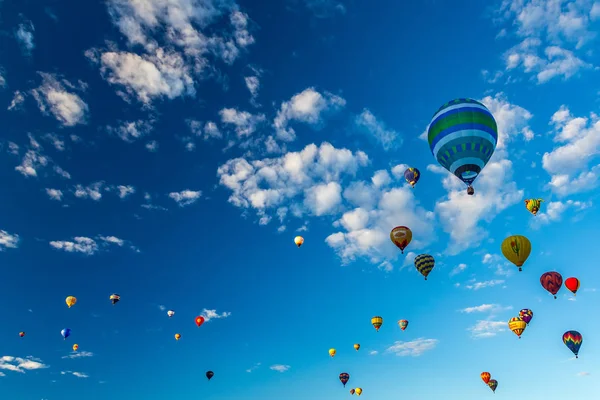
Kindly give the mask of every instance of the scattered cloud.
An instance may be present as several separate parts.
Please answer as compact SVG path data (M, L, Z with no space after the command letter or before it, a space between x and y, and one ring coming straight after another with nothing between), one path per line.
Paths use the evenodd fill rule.
M478 282L476 281L464 286L468 289L475 290L479 290L483 288L491 287L499 285L504 283L506 281L502 280L486 280L488 281L484 281Z
M31 91L38 104L40 111L47 115L51 113L63 126L68 127L86 123L88 112L88 105L77 95L67 90L69 89L73 91L77 90L82 91L86 89L87 85L82 82L75 85L65 79L59 80L56 75L40 72L42 79L42 85Z
M120 121L117 126L108 126L107 129L108 132L117 136L126 142L131 143L147 135L152 131L153 127L153 120L137 120L135 121Z
M187 189L180 192L173 192L169 193L169 197L179 204L178 205L182 207L188 205L195 203L201 196L202 192L200 191L194 191Z
M50 366L43 364L42 360L30 356L25 358L9 356L2 356L0 359L0 370L6 370L15 372L24 373L28 371L40 369L44 369Z
M85 351L82 351L78 352L73 352L66 356L61 357L64 359L70 359L83 358L92 357L94 354L91 352Z
M208 309L204 308L200 314L203 318L204 317L206 323L212 319L219 319L226 318L230 316L231 316L231 312L227 312L217 313L215 309Z
M356 125L362 130L369 134L378 142L379 142L386 151L399 147L402 143L402 140L397 132L386 128L385 124L374 116L370 110L364 109L361 114L356 117L355 120Z
M369 352L369 355L377 355L379 352L377 350L373 350Z
M568 200L564 202L558 201L548 203L542 208L543 212L538 213L535 218L530 219L529 225L533 229L538 229L551 223L561 221L564 214L566 214L574 218L582 211L592 207L592 201L585 202Z
M125 186L124 185L120 185L116 187L118 188L119 196L122 200L123 199L135 193L135 189L134 187L129 185Z
M78 378L89 378L89 374L88 376L86 373L71 371L61 371L61 375L67 375L69 374L74 376Z
M467 267L467 265L463 263L461 263L454 268L453 268L451 272L450 271L450 276L453 276L458 274L464 271Z
M511 306L507 307L503 307L497 304L483 304L478 306L468 307L464 309L458 310L462 313L466 313L468 314L477 312L479 313L483 312L487 312L491 313L505 310L509 310L513 308Z
M276 364L271 366L270 365L270 369L281 373L288 371L291 367L288 365Z
M472 326L468 329L471 333L472 337L477 338L485 338L489 337L496 336L498 332L506 331L507 323L506 321L492 320L479 320Z
M29 21L18 24L18 28L15 33L15 36L24 54L31 55L32 50L35 48L34 37L34 31L35 31L33 23Z
M266 120L265 115L261 114L254 115L246 111L240 111L234 108L225 108L219 111L219 114L221 118L221 122L226 125L231 125L235 127L236 136L239 139L247 137L253 134L257 129L260 124Z
M3 251L8 248L17 248L20 241L19 235L17 234L11 234L4 230L0 230L0 251Z
M257 369L261 366L261 363L257 363L251 367L250 368L245 371L249 373L250 373Z
M128 241L112 236L102 236L100 235L93 239L86 237L75 237L69 241L49 241L50 246L56 249L71 253L81 253L87 255L92 255L111 245L115 245L121 247ZM130 246L134 251L139 252L135 246Z
M592 375L588 372L580 372L576 375L581 376L587 376Z
M393 353L398 356L410 356L417 357L428 351L433 350L440 341L436 339L431 339L419 338L412 341L407 342L397 341L391 346L385 350L387 353Z
M63 197L63 192L60 190L56 189L46 188L45 190L50 199L58 201L61 201Z

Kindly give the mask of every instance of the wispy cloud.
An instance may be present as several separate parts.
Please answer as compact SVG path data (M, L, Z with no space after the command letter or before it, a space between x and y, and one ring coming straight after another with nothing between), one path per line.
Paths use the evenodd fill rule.
M256 364L246 370L246 372L250 373L257 369L261 366L261 363L256 363Z
M592 375L588 372L580 372L576 375L581 376L587 376Z
M204 308L200 314L203 318L204 317L206 323L212 319L220 319L229 317L231 314L231 312L227 312L217 313L215 309L208 309Z
M491 287L499 285L504 283L506 281L502 280L489 280L487 281L477 282L477 281L465 286L468 289L475 290L479 290L483 288Z
M276 364L271 366L270 365L270 369L281 373L288 371L291 367L292 366L280 364Z
M2 230L0 230L0 251L2 251L7 248L17 248L20 240L18 234L11 234L6 231Z
M0 370L7 370L22 373L33 370L48 368L49 366L44 364L41 360L30 356L25 358L16 357L10 356L2 356L0 359Z
M94 354L91 352L86 351L83 351L79 352L73 352L66 356L61 357L64 359L74 359L79 358L92 357Z
M477 338L485 338L489 337L496 336L498 332L506 331L507 323L506 321L492 320L479 320L472 326L467 329L471 332L472 337Z
M78 378L89 378L89 375L85 373L73 371L61 371L61 375L65 375L69 374L77 377Z
M419 338L412 341L407 342L397 341L391 346L386 349L386 352L395 354L398 356L411 356L416 357L421 355L427 351L432 350L436 347L440 340L434 339Z
M483 305L469 307L459 310L461 313L465 313L484 312L495 312L512 309L512 306L504 307L501 306L497 304L481 304Z

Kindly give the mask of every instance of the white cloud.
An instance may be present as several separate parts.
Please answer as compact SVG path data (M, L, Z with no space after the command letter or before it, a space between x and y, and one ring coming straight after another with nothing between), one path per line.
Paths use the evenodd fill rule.
M374 116L371 111L365 108L360 115L355 118L355 122L358 127L373 136L382 146L386 151L397 147L402 144L402 140L397 132L386 128L385 124Z
M472 327L468 328L474 338L483 338L495 336L499 332L505 331L507 326L507 321L487 320L479 320Z
M255 76L246 76L248 77L244 77L245 83L247 88L251 94L252 98L256 98L258 94L258 91L260 87L260 82L259 77Z
M135 193L135 189L134 187L129 185L126 186L122 185L118 185L117 188L119 192L119 196L122 200L123 199Z
M44 134L41 138L49 142L53 145L56 150L60 151L64 151L65 149L65 142L59 135L51 133Z
M71 253L80 253L88 255L92 255L101 250L101 248L111 245L115 245L122 247L127 241L114 236L98 236L96 240L91 238L78 236L69 241L50 241L49 245L56 249ZM137 249L133 246L131 246L133 250Z
M465 286L468 289L475 290L479 290L484 288L496 286L504 283L506 281L502 280L490 280L486 281L478 282L477 281Z
M288 142L295 140L296 136L295 130L288 126L290 122L297 121L312 125L316 125L321 121L321 117L324 112L331 110L336 110L345 106L346 102L343 98L332 94L326 91L322 94L311 87L295 95L288 101L283 102L273 122L277 138L280 140Z
M346 14L346 8L341 1L333 0L304 0L303 2L310 11L318 18L329 18L339 14Z
M587 376L592 375L588 372L580 372L576 375L581 376Z
M201 137L205 140L213 139L219 139L223 137L215 122L209 121L203 124L199 121L191 119L187 119L186 122L194 135Z
M291 367L288 365L276 364L271 366L270 365L270 369L281 373L288 371Z
M234 108L223 108L219 113L222 123L235 126L235 130L238 138L248 137L254 133L259 125L261 123L266 120L264 114L255 115L245 111L240 111Z
M445 231L450 234L451 241L447 249L448 253L455 254L479 244L481 240L487 237L487 230L479 225L480 221L490 222L497 215L509 207L520 202L524 193L522 189L518 189L516 184L512 179L512 162L508 160L507 145L518 135L529 141L533 136L527 122L533 117L530 112L520 107L509 103L502 94L498 94L494 97L488 96L482 100L495 117L498 128L498 142L496 150L490 161L474 183L475 196L466 195L465 186L461 181L444 169L437 165L428 165L427 170L444 175L442 183L448 194L446 198L437 202L435 209Z
M546 203L545 207L542 208L543 212L538 213L535 218L531 218L529 223L531 228L538 229L551 223L561 221L564 213L568 211L570 216L575 216L580 212L591 207L593 202L585 202L570 200L563 202L559 201Z
M261 363L257 363L251 367L250 368L245 371L249 373L250 373L257 369L261 366Z
M56 189L46 188L45 190L47 194L52 200L61 201L63 197L63 192L60 190Z
M152 140L145 144L146 149L151 152L154 152L158 151L159 145L159 144L156 140Z
M10 104L7 109L8 110L16 110L20 109L25 100L25 94L18 90L16 90L13 95L13 97Z
M397 341L391 346L385 350L386 352L395 354L398 356L410 356L417 357L421 355L426 351L433 350L440 341L436 339L431 339L419 338L412 341L407 342Z
M3 251L4 249L11 248L17 248L19 243L20 239L18 234L11 234L4 230L0 230L0 251Z
M61 375L65 375L69 374L74 376L78 378L90 378L88 377L90 376L85 373L73 371L61 371Z
M200 314L203 318L204 317L206 323L212 319L219 319L226 318L230 316L231 316L231 312L227 312L217 313L215 309L208 309L204 308Z
M16 32L15 36L25 54L30 55L32 50L35 48L34 37L34 31L35 31L33 23L31 21L27 21L23 23L20 23Z
M74 195L78 198L91 199L95 201L99 201L102 197L101 191L104 186L104 182L96 182L89 185L85 186L78 184L75 187Z
M5 370L22 373L33 370L48 368L48 365L43 364L42 360L30 356L25 358L9 356L2 356L0 359L0 370Z
M85 351L82 351L78 352L73 352L66 356L61 357L64 359L70 359L83 358L92 357L94 354L91 352Z
M148 121L144 120L139 120L133 121L120 122L118 126L114 127L110 126L107 127L107 131L111 133L116 135L124 141L130 143L148 134L152 130L152 126L153 120Z
M493 313L505 310L513 309L512 308L511 306L507 307L503 307L497 304L483 304L478 306L468 307L464 309L458 310L462 313L466 313L470 314L476 312L489 312Z
M202 192L200 191L194 191L188 189L178 192L173 192L169 193L169 197L179 204L179 206L183 206L190 205L196 202L201 196Z
M450 276L453 276L458 274L464 271L467 267L467 265L463 263L461 263L455 267L450 273Z
M598 187L600 172L600 164L589 166L600 150L600 118L593 112L589 118L573 116L568 108L564 105L552 116L551 123L554 127L554 141L560 144L550 152L543 153L542 164L545 171L552 175L547 187L558 195L563 196L592 190Z
M88 112L88 105L76 94L69 92L67 88L74 90L84 90L87 86L81 82L76 86L63 78L60 82L55 75L40 72L43 81L41 86L30 91L38 103L40 111L45 114L51 113L64 126L68 127L86 123Z
M375 350L373 350L369 352L369 355L377 355L379 352Z

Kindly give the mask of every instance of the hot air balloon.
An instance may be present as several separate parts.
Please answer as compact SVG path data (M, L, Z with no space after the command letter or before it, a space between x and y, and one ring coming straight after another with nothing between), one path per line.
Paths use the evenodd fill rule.
M417 270L424 276L425 280L427 280L427 277L434 267L435 265L435 260L431 255L427 254L423 254L416 256L414 260L414 264Z
M177 341L181 338L181 334L177 333L174 335L174 336Z
M490 380L491 376L492 375L488 372L483 372L480 374L481 378L485 384L488 384Z
M467 185L467 193L471 196L474 192L472 185L490 159L496 147L498 136L496 121L490 111L480 102L470 99L455 99L441 106L434 115L428 129L428 140L431 152L441 166L457 177Z
M414 187L419 180L420 178L420 171L416 168L409 168L405 170L404 175L406 181L414 188Z
M330 350L329 348L329 355L333 358L336 354L336 350L335 348L331 348Z
M371 322L377 332L378 331L382 325L383 321L383 318L379 316L375 316L371 318Z
M409 322L410 321L402 319L404 320L398 320L398 324L401 330L404 331L407 327Z
M167 313L168 317L170 318L176 313L172 310L168 310Z
M521 311L520 309L519 315L527 325L529 324L533 317L533 313L532 310L528 309L522 309Z
M540 282L543 287L554 296L555 300L557 298L556 295L560 289L563 283L563 279L560 273L556 272L547 272L542 274L540 278Z
M120 295L116 294L113 294L109 296L109 298L113 305L114 305L120 301Z
M195 318L195 322L198 327L199 327L205 322L205 318L202 316L198 316Z
M362 388L356 388L355 391L356 395L360 396L361 395L363 391Z
M22 337L26 336L25 335L25 332L21 331L20 333L19 331L19 336Z
M354 344L354 348L357 352L360 348L360 344L356 343L358 344Z
M67 328L65 328L61 330L61 334L65 341L71 334L71 329Z
M541 207L541 203L545 200L541 199L527 199L525 200L524 200L527 210L533 214L535 217L539 211Z
M65 300L66 303L69 308L76 304L77 300L77 298L73 296L68 296Z
M349 381L350 377L351 376L347 373L344 372L339 374L339 379L345 388L346 383Z
M298 248L301 247L304 242L304 238L301 236L296 236L294 240L294 241Z
M209 382L214 375L214 372L212 371L207 371L206 374L207 380L208 378Z
M404 249L408 246L412 239L412 231L408 227L404 226L398 226L393 228L390 234L390 238L393 243L400 249L402 254Z
M580 282L578 278L572 277L568 277L564 283L566 288L569 290L576 296L576 292L577 292L580 286Z
M78 344L74 344L73 347L72 346L74 352L76 352L78 350L79 346Z
M522 266L529 256L531 252L531 244L529 240L524 236L518 235L510 236L503 241L501 245L501 250L506 259L514 264L519 267L519 271L522 271Z
M582 344L583 339L581 334L576 331L568 331L563 334L563 343L572 351L574 355L578 358L578 353Z
M520 339L522 334L526 328L528 326L527 325L524 320L520 317L513 317L508 323L509 329L515 333L519 338Z
M350 394L353 395L355 394L355 389L350 389Z
M491 379L488 383L488 385L493 392L495 393L495 391L498 385L498 383L495 379Z

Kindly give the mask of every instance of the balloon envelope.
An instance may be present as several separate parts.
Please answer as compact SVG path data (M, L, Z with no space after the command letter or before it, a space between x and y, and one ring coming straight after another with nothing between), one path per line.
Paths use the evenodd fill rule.
M492 375L488 372L482 372L480 375L481 378L485 384L488 384L490 380L491 376Z
M413 187L414 187L419 180L420 178L420 171L416 168L411 168L413 167L406 169L404 173L405 180Z
M519 271L522 271L522 266L529 256L531 252L531 244L528 238L524 236L520 235L515 235L507 237L502 243L501 246L501 250L506 259L519 267Z
M434 267L435 265L435 260L432 255L426 254L423 254L416 256L414 260L414 264L418 272L420 272L425 278L427 281L427 277Z
M209 380L214 376L214 372L212 371L207 371L206 374L207 379Z
M498 385L498 383L495 379L491 379L488 383L488 385L494 393Z
M67 338L71 335L71 329L67 328L65 328L61 330L61 334L65 340Z
M527 325L530 322L533 316L533 314L532 310L528 309L522 309L521 311L520 309L519 315Z
M383 318L379 316L374 316L376 317L372 317L371 322L375 329L378 331L382 325L383 321Z
M578 278L572 277L568 277L564 283L566 288L572 292L575 296L580 286L580 282Z
M540 278L540 282L542 286L545 289L553 295L556 300L556 295L560 289L563 283L563 279L560 273L556 272L547 272L542 274Z
M393 228L390 234L390 238L393 243L401 250L401 254L403 251L408 245L412 239L412 231L408 227L404 226L398 226Z
M304 243L304 238L301 236L296 236L294 240L294 241L298 248L299 247Z
M574 355L578 358L578 354L583 340L582 335L577 331L571 330L573 331L568 331L563 334L563 343L572 351Z

